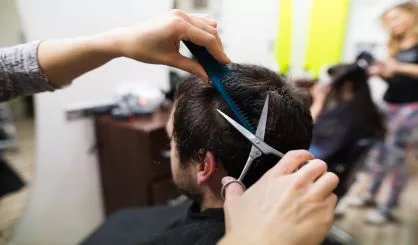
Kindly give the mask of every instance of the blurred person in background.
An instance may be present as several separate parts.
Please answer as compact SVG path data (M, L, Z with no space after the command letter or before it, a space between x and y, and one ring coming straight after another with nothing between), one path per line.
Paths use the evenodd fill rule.
M350 201L352 206L376 206L375 198L380 188L385 175L392 174L391 189L389 195L385 203L381 203L376 209L368 213L367 222L375 224L384 223L393 219L392 210L399 205L400 195L407 182L407 173L406 158L408 149L417 149L418 111L418 5L412 2L408 2L397 5L386 11L382 16L382 23L389 33L388 49L390 57L386 60L378 62L368 70L370 74L382 77L389 85L384 97L386 104L386 123L387 130L385 140L374 147L369 157L373 167L372 172L372 180L367 192L362 198Z
M384 128L381 115L372 100L369 86L367 82L368 77L366 68L361 66L357 63L340 64L330 67L327 71L331 80L331 84L316 83L310 91L312 98L311 112L315 122L312 142L310 150L316 157L327 162L330 171L336 173L340 178L341 182L335 193L340 197L346 193L348 186L344 185L345 179L350 176L351 171L354 166L354 162L348 162L352 157L353 150L359 141L365 139L379 139L383 138Z

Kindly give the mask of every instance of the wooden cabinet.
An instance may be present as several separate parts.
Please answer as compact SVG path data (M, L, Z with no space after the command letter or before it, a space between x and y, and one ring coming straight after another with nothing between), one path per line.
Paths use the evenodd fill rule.
M119 210L126 208L164 204L168 201L179 196L173 183L171 177L169 154L169 142L165 130L165 125L170 115L166 112L158 112L151 116L127 121L121 121L115 120L108 116L97 117L95 121L96 133L99 156L99 165L101 177L101 182L105 211L107 215Z

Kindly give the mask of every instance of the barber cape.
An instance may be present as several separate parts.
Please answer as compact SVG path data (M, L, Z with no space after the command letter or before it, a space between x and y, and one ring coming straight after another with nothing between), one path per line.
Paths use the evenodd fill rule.
M210 209L200 212L200 204L187 202L176 206L162 206L147 208L126 210L115 214L110 217L88 238L81 244L86 245L115 245L113 244L124 245L161 244L179 245L196 244L204 245L215 244L221 239L224 234L225 229L224 222L224 213L222 208Z

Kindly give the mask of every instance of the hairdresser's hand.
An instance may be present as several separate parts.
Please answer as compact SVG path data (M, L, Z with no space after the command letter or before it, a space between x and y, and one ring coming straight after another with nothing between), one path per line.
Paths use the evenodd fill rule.
M398 61L392 58L391 58L382 62L381 69L381 75L386 78L389 78L396 74L398 69L399 63Z
M380 76L384 78L389 78L396 74L398 71L399 66L399 62L396 60L392 58L391 58L384 61L380 61L376 63L376 64L369 68L368 73L369 75Z
M109 32L109 36L115 40L117 47L120 47L121 56L128 57L143 62L157 64L163 64L175 67L201 76L206 77L206 74L201 65L189 58L182 56L179 52L180 40L187 40L199 45L205 46L208 50L216 59L222 63L229 63L230 61L226 54L224 53L222 44L217 31L217 22L205 15L192 14L188 14L179 10L172 10L169 14L161 18L134 26L122 28Z
M329 84L325 84L317 83L310 89L310 93L313 99L313 103L319 103L323 104L325 101L331 89L331 87Z
M331 85L325 84L317 83L310 89L310 93L312 97L312 103L310 109L313 120L316 121L316 120L322 111L328 95L331 89Z
M291 151L285 155L281 161L245 192L239 184L230 184L226 190L226 200L224 205L226 220L226 234L219 244L272 244L295 245L319 245L324 238L332 225L337 198L333 192L338 183L338 178L335 174L328 172L326 164L320 160L312 160L313 155L306 151ZM297 171L293 172L309 160L311 161ZM223 178L224 183L232 178L230 177Z
M378 64L375 64L368 68L367 72L369 76L381 76L382 71L381 64L377 63Z
M103 65L111 60L122 56L134 59L141 62L169 65L198 75L203 77L207 77L203 68L196 62L189 58L182 56L179 52L180 40L188 40L198 45L205 46L212 55L222 63L230 63L229 59L223 51L221 42L217 32L217 22L204 15L187 14L178 10L174 10L162 18L132 26L119 28L90 36L64 39L48 40L42 42L38 49L38 61L49 82L56 87L61 87L69 84L74 79L85 73Z

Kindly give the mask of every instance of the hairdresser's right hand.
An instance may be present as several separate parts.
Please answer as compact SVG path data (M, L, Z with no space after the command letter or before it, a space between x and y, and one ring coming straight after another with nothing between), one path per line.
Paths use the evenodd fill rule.
M161 18L134 26L119 28L106 33L106 36L114 41L114 46L119 48L119 55L134 59L142 62L156 64L163 64L178 68L198 75L204 77L208 77L200 64L187 57L182 56L179 52L179 48L181 40L187 40L199 45L205 46L208 50L216 59L222 63L230 63L229 59L223 50L223 47L217 31L217 22L205 15L188 14L179 10L172 10L169 14Z
M313 160L312 154L306 151L301 150L288 152L277 165L270 170L258 181L245 192L239 184L234 183L229 185L226 190L226 200L224 206L226 222L226 235L218 244L224 245L235 244L272 244L295 245L317 245L322 242L332 225L337 198L333 191L338 183L338 178L335 174L328 172L326 163L320 160ZM224 185L232 177L226 177L222 181ZM296 172L296 170L309 160L309 162Z

